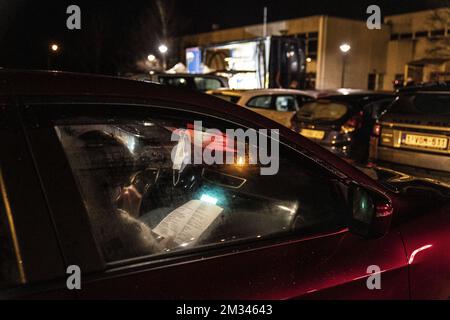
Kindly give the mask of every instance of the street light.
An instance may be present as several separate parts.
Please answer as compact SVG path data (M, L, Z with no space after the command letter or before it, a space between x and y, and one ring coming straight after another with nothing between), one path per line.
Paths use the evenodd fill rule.
M166 70L166 54L168 50L168 48L165 44L161 44L158 48L158 49L162 56L163 64L163 69Z
M47 69L50 69L51 67L51 58L52 54L57 54L60 48L58 44L54 43L51 43L49 46L50 51L51 52L47 53Z
M342 64L341 84L341 88L344 88L345 78L345 71L347 60L348 53L350 52L351 48L351 46L347 43L342 43L339 48L342 54L343 59Z
M164 54L167 53L168 49L168 47L166 45L162 44L161 44L158 49L160 52L160 53Z
M340 45L340 49L343 54L344 52L344 54L349 52L351 50L351 46L349 44L345 43L344 43Z
M155 55L151 54L147 56L147 58L149 62L154 62L156 59Z

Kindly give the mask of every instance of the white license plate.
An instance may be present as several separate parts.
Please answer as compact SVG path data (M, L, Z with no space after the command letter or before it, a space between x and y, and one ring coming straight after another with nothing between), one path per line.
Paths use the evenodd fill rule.
M448 140L447 138L443 138L423 135L407 134L405 134L403 141L402 141L404 145L411 146L436 149L447 149L448 145Z
M325 131L306 129L302 129L300 132L300 134L308 138L313 139L323 139L325 135Z

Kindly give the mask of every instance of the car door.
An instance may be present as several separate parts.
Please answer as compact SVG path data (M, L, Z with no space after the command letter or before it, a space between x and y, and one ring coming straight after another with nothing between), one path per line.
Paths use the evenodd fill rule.
M345 221L348 208L345 183L298 150L280 143L279 156L260 164L252 162L253 152L240 157L235 148L221 143L219 138L229 136L236 129L248 130L248 126L236 124L240 120L226 121L217 117L165 106L122 105L118 103L73 103L69 104L30 104L26 111L29 140L48 195L50 209L57 218L56 226L68 263L79 265L83 273L82 289L76 292L79 298L200 299L276 299L321 298L345 299L408 298L407 264L402 241L395 231L379 239L365 239L349 232ZM215 151L237 155L234 162L227 164L186 161L187 145L204 155L213 145ZM253 132L249 130L245 145L260 155L269 150L277 151L276 136L268 140L266 145L252 141ZM366 281L374 264L383 273L381 290L369 290ZM47 152L52 152L58 161L58 172L44 160ZM62 183L66 191L64 202L57 197ZM277 168L268 175L262 175L262 166Z

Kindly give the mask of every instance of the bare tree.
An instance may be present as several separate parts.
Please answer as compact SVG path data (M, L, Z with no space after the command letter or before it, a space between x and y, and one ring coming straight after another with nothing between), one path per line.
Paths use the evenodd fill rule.
M136 54L136 62L141 61L146 58L149 53L153 53L157 56L159 55L158 46L163 43L169 47L168 57L177 57L180 49L176 38L179 32L186 25L186 19L181 14L175 4L175 0L150 0L147 9L142 14L138 20L137 25L134 29L133 35L133 47Z
M448 8L443 8L434 10L428 19L428 25L431 30L445 30L448 26L450 22L450 7L446 7ZM431 39L432 45L426 52L432 57L439 58L450 58L450 38L448 35L445 37L437 37Z

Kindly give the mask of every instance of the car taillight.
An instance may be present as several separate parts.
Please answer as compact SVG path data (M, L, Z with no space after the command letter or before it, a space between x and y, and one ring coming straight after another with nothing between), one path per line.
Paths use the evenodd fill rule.
M373 136L378 137L380 136L381 132L381 125L379 124L375 124L373 128L373 133L372 131Z
M341 131L345 134L353 132L356 130L361 128L362 124L362 120L363 112L358 112L360 113L356 114L349 119L343 126L342 124Z

